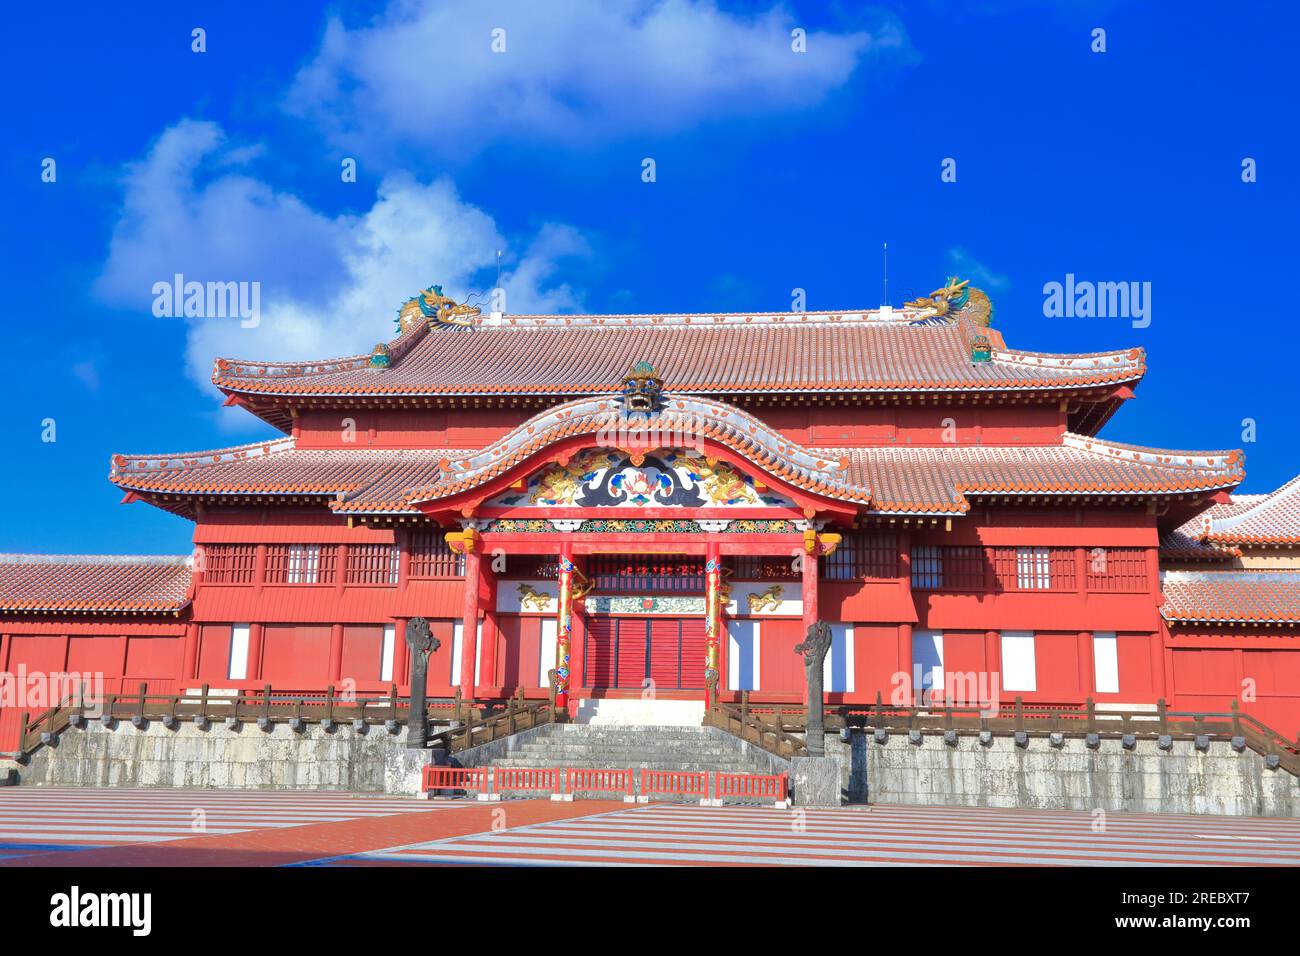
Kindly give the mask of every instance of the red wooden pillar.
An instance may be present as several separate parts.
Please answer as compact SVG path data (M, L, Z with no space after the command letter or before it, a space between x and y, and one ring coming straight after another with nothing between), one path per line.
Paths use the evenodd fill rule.
M394 637L392 675L391 682L395 684L402 685L408 682L407 668L408 664L408 649L405 638L407 618L395 618L394 623Z
M260 680L262 675L262 666L264 634L264 625L259 623L250 623L249 630L248 659L246 663L246 680Z
M1078 685L1079 693L1085 697L1092 693L1094 686L1095 670L1093 636L1093 631L1079 631L1078 636Z
M801 591L802 607L802 621L803 629L799 640L807 639L808 629L818 620L819 611L818 598L819 561L817 551L817 542L814 536L811 547L805 547L802 564L802 587ZM806 670L801 668L806 683L807 679Z
M1161 632L1157 632L1150 635L1150 656L1153 694L1157 699L1164 698L1172 705L1172 679L1167 685L1166 678L1167 673L1172 675L1172 659L1165 647Z
M337 685L341 678L343 649L343 625L339 623L331 624L329 651L328 683L332 685Z
M721 566L720 547L715 541L707 544L705 571L705 666L706 708L711 709L715 702L709 688L714 685L720 688L722 683L720 667L721 615L720 600Z
M267 545L259 544L255 546L253 578L254 594L260 596L265 582L268 550Z
M572 586L574 571L571 546L566 540L561 546L558 562L558 591L555 666L558 677L556 692L556 709L568 707L572 682L571 678L572 604Z
M467 539L465 543L465 584L462 620L462 641L460 671L460 687L462 700L473 700L475 695L475 658L477 651L478 623L481 580L481 562L476 539Z
M403 530L399 529L395 532L395 542L399 549L398 576L398 591L405 591L409 580L411 554L409 545L410 537Z
M905 676L901 684L899 705L907 706L912 703L914 696L915 676L913 664L913 626L909 623L903 623L898 626L897 648L898 670Z
M496 612L496 598L497 584L495 575L488 568L483 571L486 580L486 603L484 614L481 656L481 673L484 686L494 688L499 687L497 679L497 652L500 635Z
M197 678L198 655L199 625L194 622L187 622L183 639L183 660L181 674L181 679L187 681ZM4 656L0 653L0 666L4 665Z

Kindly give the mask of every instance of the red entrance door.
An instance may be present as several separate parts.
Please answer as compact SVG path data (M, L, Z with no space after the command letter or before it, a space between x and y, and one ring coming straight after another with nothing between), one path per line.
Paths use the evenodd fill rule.
M650 680L658 690L703 689L705 643L703 619L694 618L671 618L593 617L588 619L584 651L584 685L596 689L642 690Z

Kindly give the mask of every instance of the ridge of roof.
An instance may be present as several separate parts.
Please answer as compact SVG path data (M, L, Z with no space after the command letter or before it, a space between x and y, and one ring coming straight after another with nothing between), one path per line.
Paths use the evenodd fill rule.
M718 389L726 392L776 390L807 392L833 392L915 390L958 393L967 390L1045 389L1112 384L1139 380L1145 371L1145 351L1139 347L1085 352L1040 352L994 346L989 353L991 365L1079 376L1050 378L1012 378L1006 382L972 376L961 381L944 382L915 378L873 381L833 381L785 382L739 386L718 382L681 384L688 390ZM437 388L427 385L391 385L382 379L400 370L400 361L422 338L494 334L494 329L473 330L461 325L407 333L388 345L391 367L380 370L369 365L373 352L305 362L264 362L260 360L219 358L213 362L212 382L224 391L275 395L274 384L350 372L374 373L374 380L333 394L421 395L426 394L520 394L592 393L607 389L613 382L595 384L521 385L469 388ZM504 326L499 332L566 333L601 328L613 330L642 329L647 325ZM959 332L953 324L858 323L856 328L905 330ZM711 332L737 325L698 325L667 326L683 333ZM838 329L853 328L853 323L808 323ZM770 323L777 328L796 328L803 323ZM303 387L282 394L307 393ZM754 324L738 326L739 329L755 329ZM399 342L408 346L398 355Z
M1244 478L1244 452L1239 449L1211 451L1194 451L1154 448L1109 440L1066 431L1061 439L1064 445L1152 464L1175 468L1212 469L1240 474Z
M535 415L481 450L439 463L440 473L455 478L449 485L440 480L409 492L409 502L448 497L502 474L561 438L610 430L617 435L696 435L714 439L788 482L803 489L857 501L869 499L870 491L845 480L846 460L831 461L790 440L754 416L734 406L706 398L664 392L660 408L630 420L623 413L621 395L613 394L567 402Z
M1228 544L1281 544L1300 543L1300 474L1271 492L1261 496L1241 496L1252 499L1242 503L1246 506L1225 515L1209 518L1202 538L1209 542Z
M170 471L235 460L268 456L296 448L297 440L291 436L282 436L276 438L221 448L189 452L153 454L113 454L110 460L110 480L129 473Z
M72 564L77 565L185 565L192 563L193 555L117 555L95 554L46 554L0 553L0 565Z

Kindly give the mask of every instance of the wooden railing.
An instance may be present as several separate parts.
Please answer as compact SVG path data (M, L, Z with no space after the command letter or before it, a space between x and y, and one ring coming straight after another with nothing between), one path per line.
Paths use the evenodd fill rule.
M557 716L553 692L550 699L538 702L526 703L521 689L517 696L508 700L503 708L492 714L471 711L461 716L457 721L459 725L429 736L429 746L444 748L450 753L455 753L499 739L533 727L556 722Z
M332 686L324 691L277 690L268 684L257 690L214 691L206 683L193 692L151 693L143 682L135 693L107 693L93 699L70 696L56 706L36 714L22 713L18 741L19 755L24 757L65 730L75 721L97 719L143 721L159 720L171 726L182 721L215 722L230 719L267 726L298 721L297 726L361 721L367 724L405 724L409 716L410 698L398 696L395 684L386 696L339 696ZM508 702L463 702L458 690L454 698L428 699L425 710L431 725L457 728L431 735L431 741L455 734L452 749L463 749L462 738L489 733L494 740L502 727L523 729L541 723L543 711L553 719L554 709L550 701L525 706L521 696Z
M787 724L784 710L778 707L767 714L760 714L750 710L747 691L742 697L740 706L718 702L706 713L704 722L706 726L713 726L785 759L797 756L807 756L807 751L804 739L792 735L792 731L803 732L806 728L806 709L797 712L798 722Z
M849 728L896 733L945 733L951 731L963 736L987 731L1001 737L1021 733L1035 738L1057 734L1070 737L1157 739L1194 740L1198 737L1220 740L1240 739L1247 747L1291 773L1300 776L1300 738L1291 739L1240 710L1234 700L1228 712L1170 711L1162 698L1152 711L1099 708L1090 697L1082 705L1028 704L1019 697L994 712L981 710L980 705L932 706L885 705L879 692L874 705L829 705L824 710L825 729L831 732ZM802 739L790 735L806 733L807 707L750 706L747 693L742 693L740 707L721 703L706 718L706 723L724 729L781 756L788 756L789 743L773 748L771 741L794 741L803 746Z

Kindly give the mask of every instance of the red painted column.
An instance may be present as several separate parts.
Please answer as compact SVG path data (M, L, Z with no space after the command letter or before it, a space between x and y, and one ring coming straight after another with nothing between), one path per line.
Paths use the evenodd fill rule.
M707 545L705 571L705 667L706 708L711 709L715 702L709 688L715 682L721 687L720 656L720 640L721 614L720 601L721 567L720 546L712 541Z
M1164 698L1173 707L1171 687L1166 684L1166 666L1172 675L1172 661L1164 646L1161 633L1157 632L1150 635L1150 654L1153 694L1157 699Z
M260 596L265 581L268 549L266 544L259 544L255 546L253 579L254 595Z
M803 623L805 630L817 621L819 612L818 597L818 576L819 558L815 552L804 555L802 565L802 593Z
M264 638L264 625L259 623L249 623L249 634L248 657L246 668L247 680L260 680L262 675L262 653Z
M913 626L909 623L902 623L898 628L897 648L898 670L905 675L900 691L901 700L896 702L900 706L912 704L914 695L915 676L913 666Z
M480 601L481 573L481 562L476 540L467 540L465 546L465 586L462 619L462 641L460 671L460 687L462 700L473 700L475 695L475 656L477 652L478 622Z
M337 685L341 678L344 634L342 624L336 623L331 626L329 650L329 661L328 680L331 685Z
M197 677L198 657L199 624L192 622L188 622L185 629L181 678L186 681L192 680ZM4 656L0 654L0 666L4 661Z
M984 659L985 671L988 676L989 702L996 711L1002 696L1000 653L1001 647L1000 632L995 630L986 630L984 637ZM997 678L997 695L993 694L993 683L995 674Z
M1079 693L1085 698L1094 692L1095 670L1093 636L1093 631L1079 631L1078 636L1078 681Z
M819 562L815 540L811 552L806 548L802 563L802 620L803 630L799 640L805 640L810 626L817 621L819 612L818 597ZM807 689L805 685L804 691L806 696ZM805 684L807 679L805 671Z
M483 573L491 578L487 581L487 603L484 613L481 656L481 675L485 687L498 687L497 674L497 652L500 636L496 612L496 597L497 585L495 575L492 575L490 569L485 569Z
M408 648L405 638L407 618L396 618L394 622L394 642L392 676L391 684L403 685L408 682Z
M558 675L556 699L556 709L567 707L572 684L571 665L572 621L572 587L574 572L571 546L566 540L561 546L558 561L558 592L555 667Z

